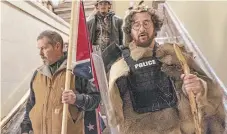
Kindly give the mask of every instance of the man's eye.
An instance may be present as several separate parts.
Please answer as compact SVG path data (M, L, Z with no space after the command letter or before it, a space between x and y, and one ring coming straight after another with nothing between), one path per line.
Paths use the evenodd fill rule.
M141 24L138 23L134 23L134 26L137 27Z
M144 21L144 25L148 25L149 23L149 21Z

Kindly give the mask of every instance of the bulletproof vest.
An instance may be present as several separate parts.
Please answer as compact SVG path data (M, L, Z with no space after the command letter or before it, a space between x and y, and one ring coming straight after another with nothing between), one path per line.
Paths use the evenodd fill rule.
M124 49L123 52L123 57L130 69L130 72L127 78L129 89L130 97L134 111L138 113L142 113L158 111L163 109L172 107L176 106L177 100L176 94L174 88L173 82L171 80L165 73L161 71L161 67L162 63L156 58L155 53L156 47L155 47L153 52L153 56L149 57L143 58L137 61L134 61L130 56L130 54L129 49Z

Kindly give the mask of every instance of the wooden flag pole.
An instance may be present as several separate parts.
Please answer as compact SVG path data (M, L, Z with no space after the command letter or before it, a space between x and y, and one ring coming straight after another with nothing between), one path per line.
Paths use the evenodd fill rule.
M195 101L195 96L192 91L188 94L189 98L189 99L191 110L193 117L193 118L195 125L196 134L202 134L201 123L201 118L200 114L201 115L198 110L197 108L196 99ZM186 60L185 59L179 47L175 44L174 45L174 49L178 59L180 62L183 69L185 75L186 75L190 74L190 70Z
M66 77L65 86L65 90L70 90L70 86L72 70L72 54L73 44L75 44L75 52L76 54L77 46L78 29L79 17L79 0L72 0L71 13L70 28L69 39L69 43L67 57L67 64ZM61 134L67 134L67 118L68 108L68 104L64 104L63 106L63 110L62 125Z

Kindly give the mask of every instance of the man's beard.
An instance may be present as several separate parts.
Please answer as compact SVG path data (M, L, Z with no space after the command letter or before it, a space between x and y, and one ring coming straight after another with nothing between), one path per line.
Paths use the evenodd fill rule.
M154 34L152 34L151 38L150 36L149 38L147 33L142 33L145 34L146 34L147 38L148 37L147 41L143 42L140 42L140 40L138 36L138 40L135 41L136 45L140 47L149 47L153 41L155 37L154 38ZM139 34L139 36L140 36L140 35Z
M44 65L49 65L49 62L43 59L42 60Z
M49 65L49 63L47 59L48 58L42 57L41 58L44 65Z

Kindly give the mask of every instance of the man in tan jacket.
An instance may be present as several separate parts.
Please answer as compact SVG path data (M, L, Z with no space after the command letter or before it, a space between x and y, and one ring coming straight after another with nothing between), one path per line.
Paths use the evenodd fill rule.
M125 44L126 48L123 49L123 58L121 58L112 65L109 76L108 101L106 105L109 125L113 128L117 128L120 134L195 134L195 127L188 97L188 93L192 91L196 98L197 108L201 114L202 126L202 134L223 134L225 130L225 113L222 101L222 94L220 88L216 82L208 77L195 63L191 55L182 47L181 48L191 70L191 74L187 75L183 74L182 69L173 48L173 44L168 43L161 45L157 44L154 39L162 26L162 22L156 12L156 11L140 3L140 5L130 8L125 18L123 27L125 38Z
M75 77L74 74L71 74L71 86L69 91L64 91L65 86L66 68L67 55L63 53L63 39L57 32L47 30L40 33L37 39L37 47L44 64L36 70L31 81L30 86L30 95L26 107L26 111L23 122L21 124L21 133L26 134L33 130L34 134L61 134L62 119L63 107L63 103L69 104L69 107L67 115L68 117L67 130L67 134L83 134L84 128L83 111L91 111L95 109L98 105L100 101L100 96L93 84L86 79L78 76Z

